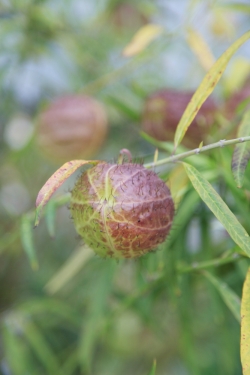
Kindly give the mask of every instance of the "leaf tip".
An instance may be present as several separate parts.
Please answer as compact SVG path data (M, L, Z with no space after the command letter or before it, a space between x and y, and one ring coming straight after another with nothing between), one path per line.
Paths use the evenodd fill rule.
M40 214L37 208L35 215L35 218L34 229L39 225L40 219Z

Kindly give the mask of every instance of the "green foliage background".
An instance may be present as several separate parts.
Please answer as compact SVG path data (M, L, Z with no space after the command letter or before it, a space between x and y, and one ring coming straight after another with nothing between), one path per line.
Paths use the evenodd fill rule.
M221 1L179 1L146 1L45 1L3 1L0 5L0 159L0 373L4 375L47 374L52 375L123 375L132 374L183 375L242 374L239 351L240 337L239 306L243 282L250 262L235 244L187 180L183 166L173 165L161 169L162 177L170 180L177 211L171 235L158 251L134 261L103 260L93 255L76 236L67 207L67 190L73 186L75 175L60 191L58 197L47 209L46 218L53 221L54 205L56 209L55 229L43 219L39 227L33 232L35 199L40 188L59 165L52 164L42 156L37 148L35 134L29 138L27 132L35 128L38 113L52 98L68 93L86 93L103 102L107 110L110 126L108 139L95 158L114 160L122 147L130 149L135 158L152 162L155 147L139 135L144 99L153 91L164 86L177 89L196 89L205 73L187 41L187 33L190 27L202 33L217 58L238 37L250 27L250 6L246 3ZM230 167L233 148L222 148L188 159L214 187L249 234L249 167L246 173L243 189L237 189ZM233 59L216 90L214 98L221 106L234 90L243 85L241 74L245 65L250 70L249 42ZM125 58L121 52L145 21L162 25L166 31L142 52L132 58ZM222 110L219 124L211 131L210 142L219 141L241 118L240 111L234 124L229 124ZM116 20L119 3L134 6L140 16L133 21L131 15L121 24ZM23 116L29 121L24 131L12 124ZM158 158L166 157L169 153L161 151ZM178 179L172 178L175 170ZM54 239L48 232L54 232ZM38 260L39 268L35 269Z

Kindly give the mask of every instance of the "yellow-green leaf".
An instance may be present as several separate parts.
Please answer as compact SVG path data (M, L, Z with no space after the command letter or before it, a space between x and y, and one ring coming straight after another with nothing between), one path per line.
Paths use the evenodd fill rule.
M163 32L164 29L161 26L153 24L147 24L139 29L134 36L129 44L124 48L123 53L124 56L129 57L133 56L144 50L150 43L152 41Z
M188 29L187 37L187 41L190 47L199 60L202 67L207 71L210 69L215 62L215 59L209 47L200 33L195 30L191 28Z
M47 181L38 194L36 202L36 209L35 228L39 223L42 209L47 203L55 191L80 167L87 164L96 164L100 161L93 160L95 161L74 160L66 163L57 170Z
M156 360L154 360L153 363L152 367L148 375L155 375L156 373Z
M197 171L194 167L188 164L184 163L185 168L189 178L201 198L207 205L217 218L223 225L231 237L240 248L245 252L248 257L250 257L250 238L247 232L239 222L235 216L222 199L207 180L203 177L201 173Z
M223 4L219 4L221 5L232 10L233 10L245 13L245 14L248 13L250 14L250 5L246 3L245 5L243 2L243 1L241 2L230 2Z
M45 286L44 288L49 294L53 294L57 292L67 284L84 266L91 258L95 254L86 244L75 251L66 262L59 270L57 273L55 273Z
M233 176L236 182L237 186L237 187L241 188L243 184L245 170L247 165L250 158L250 146L249 142L242 142L244 143L240 143L236 144L233 155L232 162L232 168ZM237 137L242 138L240 137L250 136L250 110L246 111L241 122L239 126L238 131Z
M243 289L241 309L241 358L243 373L243 375L250 375L250 268L249 268L244 284Z
M197 89L183 114L181 119L177 127L174 140L175 148L179 145L192 121L196 115L202 105L214 89L226 67L229 61L233 54L237 51L240 46L250 38L250 30L238 39L225 51L208 72Z

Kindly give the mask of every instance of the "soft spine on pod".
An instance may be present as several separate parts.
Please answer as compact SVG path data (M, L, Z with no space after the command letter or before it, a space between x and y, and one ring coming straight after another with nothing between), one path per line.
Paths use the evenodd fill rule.
M94 167L89 169L80 176L72 192L71 203L71 212L77 232L82 236L86 244L90 246L96 253L103 257L124 258L136 258L155 249L158 245L164 241L171 227L174 214L174 204L169 190L165 183L153 172L140 165L131 163L117 164L100 163Z

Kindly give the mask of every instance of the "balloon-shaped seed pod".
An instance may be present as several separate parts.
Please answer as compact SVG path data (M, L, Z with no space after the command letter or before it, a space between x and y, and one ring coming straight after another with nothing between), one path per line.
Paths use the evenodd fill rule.
M99 150L105 140L107 132L107 116L103 105L91 97L83 95L67 95L59 98L52 102L38 117L36 133L37 142L39 148L46 157L52 161L63 163L69 160L76 159L87 159L93 157Z
M102 162L84 172L78 180L72 192L71 203L71 212L77 232L82 236L86 244L102 257L112 257L116 259L125 258L136 258L156 249L159 244L163 242L169 233L174 215L174 204L169 189L163 181L152 171L139 164L128 163L120 164L111 164Z
M142 119L142 130L154 138L160 141L173 141L175 132L178 124L184 112L194 93L195 92L183 92L166 89L162 89L150 95L146 100L144 107ZM203 104L189 128L183 140L183 144L188 147L193 148L198 147L201 141L203 141L208 133L212 124L214 123L217 107L213 99L210 96Z

